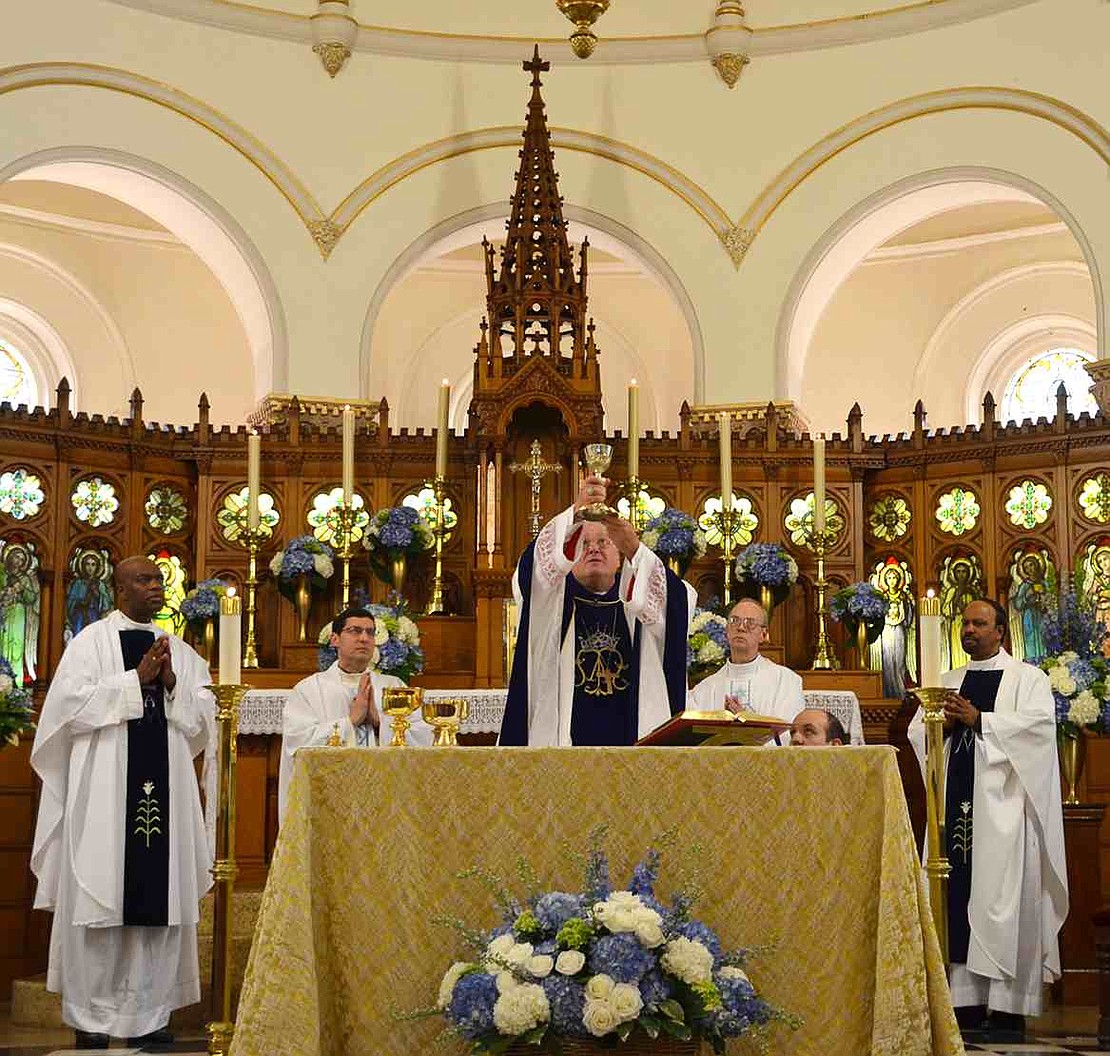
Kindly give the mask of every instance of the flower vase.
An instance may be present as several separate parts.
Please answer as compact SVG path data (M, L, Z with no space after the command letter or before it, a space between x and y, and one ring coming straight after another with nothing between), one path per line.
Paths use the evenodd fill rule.
M869 629L865 620L861 619L857 623L855 630L855 638L860 670L870 671Z
M294 601L297 613L298 623L298 641L303 642L308 641L307 628L311 598L308 576L303 574L296 577Z
M666 567L675 574L678 578L683 578L688 567L689 561L681 557L672 555L665 558Z
M1077 790L1085 763L1086 753L1086 736L1080 729L1075 736L1064 732L1058 737L1058 747L1061 771L1065 786L1064 804L1069 805L1076 805L1080 803Z
M204 620L202 631L203 656L211 667L215 654L215 621L211 616Z
M401 552L390 556L390 579L393 589L399 597L403 595L403 587L406 575L407 567L407 561L405 552Z

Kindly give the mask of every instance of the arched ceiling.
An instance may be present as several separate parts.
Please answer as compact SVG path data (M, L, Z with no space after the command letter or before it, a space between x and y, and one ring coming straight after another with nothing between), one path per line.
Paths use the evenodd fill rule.
M348 0L348 14L359 25L354 50L480 61L518 61L534 41L542 43L553 58L571 59L567 38L572 27L550 0L524 0L502 4L460 4L455 0ZM751 30L750 53L754 55L855 43L935 29L1020 7L1036 0L744 0L746 23ZM594 27L601 42L591 62L692 61L705 58L705 34L714 24L715 1L676 3L672 0L615 0ZM317 0L113 0L120 5L264 36L303 40L311 37L311 18L321 10Z

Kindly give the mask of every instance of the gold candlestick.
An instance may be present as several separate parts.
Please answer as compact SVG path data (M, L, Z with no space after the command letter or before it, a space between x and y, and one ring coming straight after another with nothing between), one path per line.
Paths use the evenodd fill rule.
M734 552L734 545L733 532L735 528L736 514L731 508L731 496L727 500L722 495L722 506L721 511L712 515L722 535L722 561L724 569L723 586L723 601L726 608L731 607L731 584L733 572ZM729 508L725 508L726 500Z
M240 700L251 687L244 684L208 685L217 700L216 717L218 740L218 779L216 839L215 857L211 871L214 879L211 1008L212 1020L207 1024L208 1052L213 1056L226 1056L230 1048L234 1027L231 1015L231 966L230 947L234 884L237 873L235 854L237 742Z
M632 476L625 483L625 495L629 504L629 521L638 534L643 530L643 512L638 501L638 497L643 483L638 477Z
M247 669L255 669L259 667L256 645L256 617L257 559L262 540L271 534L270 530L264 531L261 526L254 529L243 528L238 537L238 541L248 550L248 572L246 582L247 593L246 602L246 638L242 666Z
M828 583L825 577L825 555L827 547L834 539L834 535L825 529L815 530L812 534L812 544L817 558L817 598L816 611L818 628L815 654L812 666L814 670L831 670L835 667L834 654L827 630L827 591Z
M926 870L929 886L930 902L943 962L947 965L949 957L948 934L947 886L951 870L946 854L944 723L944 703L950 691L940 687L924 687L914 691L923 708L926 744L927 851Z
M357 515L354 505L340 502L334 509L335 519L334 537L336 552L342 564L342 608L346 609L349 605L350 591L350 566L352 554L352 541Z
M430 615L445 612L442 559L445 530L445 477L437 475L432 482L435 504L435 523L433 529L435 544L435 565L431 596L426 614Z

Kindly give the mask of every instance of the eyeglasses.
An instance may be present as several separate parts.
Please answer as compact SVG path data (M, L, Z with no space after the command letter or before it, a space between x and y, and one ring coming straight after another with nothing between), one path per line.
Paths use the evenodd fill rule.
M608 538L600 538L592 540L583 541L583 548L584 552L588 552L592 549L596 549L599 553L603 553L614 545Z
M375 628L368 628L352 626L345 626L340 633L349 635L353 637L362 637L375 638Z
M764 623L757 618L747 617L729 616L727 621L728 625L745 631L765 627Z

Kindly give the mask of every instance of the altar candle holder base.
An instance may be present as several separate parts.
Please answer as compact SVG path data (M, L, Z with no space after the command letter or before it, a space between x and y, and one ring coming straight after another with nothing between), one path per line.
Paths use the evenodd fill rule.
M949 959L947 889L951 869L946 853L944 726L944 703L950 691L941 687L923 687L914 691L923 708L926 744L926 775L927 841L926 874L928 879L930 903L943 961L947 965Z
M235 879L238 871L235 856L236 805L236 771L239 706L243 696L252 687L244 684L223 684L207 686L216 698L216 717L218 744L218 775L216 840L215 857L211 871L214 879L213 910L213 940L211 1006L212 1021L207 1024L208 1050L210 1056L228 1056L234 1029L231 1010L231 923Z
M445 612L443 585L443 564L442 560L444 540L446 532L445 517L445 495L446 477L436 476L431 483L435 502L435 522L433 528L435 551L435 563L431 595L426 615L441 614Z
M636 533L642 532L644 525L643 512L638 501L639 495L644 483L637 477L630 477L625 483L625 496L629 505L629 514L628 519Z
M712 516L722 536L723 592L723 603L726 609L730 608L732 603L732 590L731 590L735 549L733 535L735 529L736 513L730 508L725 510L725 501L722 495L722 509Z
M817 602L816 606L817 624L817 638L812 669L817 670L832 670L837 666L832 644L828 634L827 623L828 614L827 603L827 594L828 582L825 576L825 555L828 547L836 537L826 529L819 530L814 529L811 538L817 561Z
M357 512L352 504L340 503L335 509L337 523L334 534L337 555L340 559L342 567L342 609L349 607L350 592L350 566L352 555L352 542Z

